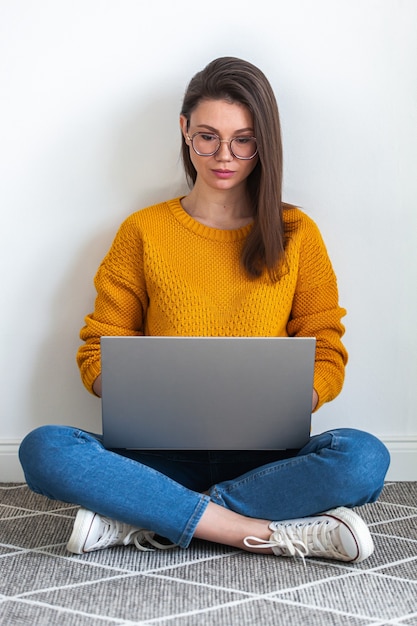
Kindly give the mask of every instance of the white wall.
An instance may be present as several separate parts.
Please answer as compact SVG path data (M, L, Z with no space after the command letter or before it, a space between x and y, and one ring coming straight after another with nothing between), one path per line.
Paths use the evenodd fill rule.
M191 76L213 58L225 55L241 56L262 67L276 89L282 120L285 156L285 200L301 205L320 225L339 278L342 305L348 308L346 344L351 356L344 391L338 399L315 415L315 431L342 425L367 429L381 437L394 453L390 478L417 480L416 360L417 198L417 3L413 0L270 0L199 3L194 0L161 0L152 4L131 0L0 0L0 179L2 293L1 324L0 480L21 480L16 454L19 441L30 429L45 423L68 423L94 430L100 429L100 405L82 387L75 362L79 328L94 302L93 275L123 218L137 208L179 194L185 189L179 159L178 113L185 86Z

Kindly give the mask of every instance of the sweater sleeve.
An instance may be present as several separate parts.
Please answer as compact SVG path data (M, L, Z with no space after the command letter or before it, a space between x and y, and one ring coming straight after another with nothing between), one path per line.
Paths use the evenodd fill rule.
M299 267L297 284L292 306L291 316L287 328L289 336L312 336L316 338L316 349L314 383L319 399L316 410L324 403L334 399L340 392L343 386L345 366L348 358L346 350L341 340L345 330L341 319L347 312L339 306L337 280L319 230L313 221L308 218L301 242L299 255Z
M93 393L92 387L95 380L101 371L100 354L100 337L105 336L136 336L143 335L143 330L148 301L143 273L143 259L141 239L130 218L122 224L108 253L102 262L95 277L96 297L94 311L85 317L85 325L80 332L80 337L85 343L79 347L77 354L77 360L82 380L87 390Z

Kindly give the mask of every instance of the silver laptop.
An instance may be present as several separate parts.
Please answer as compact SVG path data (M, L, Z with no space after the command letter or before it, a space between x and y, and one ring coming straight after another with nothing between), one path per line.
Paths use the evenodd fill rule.
M301 448L308 440L310 435L312 394L315 348L315 338L215 337L101 337L102 376L102 410L104 445L109 448L152 449L256 450Z

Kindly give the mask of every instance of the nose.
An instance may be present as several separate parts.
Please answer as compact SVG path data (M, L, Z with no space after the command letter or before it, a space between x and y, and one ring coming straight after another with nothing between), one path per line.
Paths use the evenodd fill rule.
M225 140L220 140L220 145L215 155L216 159L222 161L229 161L233 160L234 157L231 151L230 142L231 141Z

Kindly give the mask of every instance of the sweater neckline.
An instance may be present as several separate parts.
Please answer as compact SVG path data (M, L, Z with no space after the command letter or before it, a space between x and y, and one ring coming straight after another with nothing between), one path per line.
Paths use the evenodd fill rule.
M201 223L189 215L183 208L181 204L181 199L185 196L182 196L166 201L172 213L179 222L188 229L200 236L214 241L225 242L233 242L245 239L253 227L253 224L249 224L240 228L228 230L214 228Z

